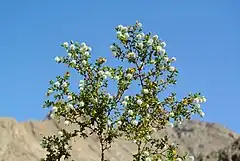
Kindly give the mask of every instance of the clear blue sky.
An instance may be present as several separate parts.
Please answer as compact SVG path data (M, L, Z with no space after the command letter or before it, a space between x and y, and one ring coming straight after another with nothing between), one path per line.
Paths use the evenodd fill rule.
M47 110L41 108L45 98L49 80L54 78L58 75L62 75L66 70L63 65L56 64L54 60L54 56L66 54L60 44L65 41L74 40L81 42L85 41L93 48L93 59L99 56L104 56L109 58L109 65L114 64L109 49L109 45L116 40L114 28L119 24L128 25L134 24L136 20L142 21L145 31L151 31L167 42L167 48L169 55L177 57L176 66L180 72L178 78L178 84L174 89L180 97L188 94L188 92L200 92L207 97L208 102L202 106L206 114L204 121L217 122L237 132L240 132L240 108L239 104L240 96L240 65L239 61L240 57L240 2L236 0L211 0L194 1L190 0L182 1L165 0L139 1L126 0L118 1L111 0L99 1L88 0L88 1L78 1L46 0L38 1L26 0L18 1L9 0L0 2L0 53L1 57L0 70L1 75L0 84L1 88L0 97L0 117L13 117L20 121L31 119L41 119L46 115Z

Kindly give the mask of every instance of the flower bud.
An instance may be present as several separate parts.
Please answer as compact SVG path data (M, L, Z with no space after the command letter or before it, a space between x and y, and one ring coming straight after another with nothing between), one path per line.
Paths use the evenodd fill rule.
M71 123L67 120L63 122L65 123L64 124L67 126Z
M69 45L68 42L64 42L63 45L65 48L68 48Z
M79 107L83 107L85 104L82 100L79 104Z
M143 93L146 94L150 93L149 92L149 90L147 89L143 89Z
M132 110L128 110L128 114L131 115L133 115L133 111Z
M166 46L166 42L161 42L161 44L163 47L164 49Z
M75 50L75 45L73 44L70 45L70 50Z
M123 106L127 106L127 102L125 101L123 101L122 104Z
M175 67L171 66L169 68L170 73L171 72L172 72L176 70Z
M133 75L129 73L128 72L127 77L128 79L132 79Z
M63 132L61 130L60 132L59 130L58 135L63 136Z
M143 103L141 99L138 99L137 102L138 105L141 105Z
M58 57L55 57L55 61L58 63L62 62L61 61L60 57L56 56Z

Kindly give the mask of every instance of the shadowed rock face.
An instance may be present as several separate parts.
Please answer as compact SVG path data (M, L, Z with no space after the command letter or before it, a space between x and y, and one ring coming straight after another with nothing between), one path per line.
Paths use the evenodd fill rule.
M180 145L179 152L182 154L188 152L195 156L196 160L223 161L240 161L240 139L237 139L239 135L230 131L222 126L217 124L197 121L186 121L177 127L160 132L155 134L155 136L162 136L165 134L169 135L171 141ZM59 128L64 128L63 123L57 124L52 120L36 121L31 121L20 123L11 118L0 118L0 161L39 161L41 157L44 157L46 153L44 149L42 149L39 143L43 135L49 135L56 134ZM100 154L97 136L92 136L86 139L79 139L73 144L72 159L83 161L98 161ZM108 159L112 161L130 161L132 158L132 153L136 151L136 147L132 143L119 139L113 144L112 149L107 152Z

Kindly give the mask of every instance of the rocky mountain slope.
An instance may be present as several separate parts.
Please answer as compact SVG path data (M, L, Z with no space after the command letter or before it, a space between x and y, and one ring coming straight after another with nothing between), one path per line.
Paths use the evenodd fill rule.
M167 129L161 133L155 134L160 136L164 134L168 135L172 141L180 145L180 153L188 152L195 156L196 160L202 161L206 160L213 161L217 160L226 161L240 161L240 139L236 139L240 136L234 133L220 125L213 123L202 122L194 120L195 121L187 121L176 127ZM0 161L38 161L47 153L40 147L39 143L41 139L41 134L46 135L50 135L57 133L58 129L65 127L61 124L56 124L53 120L35 121L31 121L19 123L15 119L9 118L0 118ZM73 149L72 153L73 157L76 161L98 161L100 153L99 150L99 146L97 143L97 137L91 136L85 140L80 138L77 142L73 144ZM114 144L112 149L108 152L109 160L114 161L130 161L132 154L136 148L132 143L119 139Z

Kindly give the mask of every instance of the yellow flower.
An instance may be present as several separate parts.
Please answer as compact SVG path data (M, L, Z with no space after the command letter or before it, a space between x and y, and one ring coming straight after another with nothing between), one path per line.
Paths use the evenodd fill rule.
M177 154L176 150L174 150L172 151L173 155L176 155Z
M134 68L128 68L127 71L127 73L131 73L131 74L135 73L136 69Z
M106 58L102 58L102 57L98 59L98 61L101 65L102 64L106 62Z

